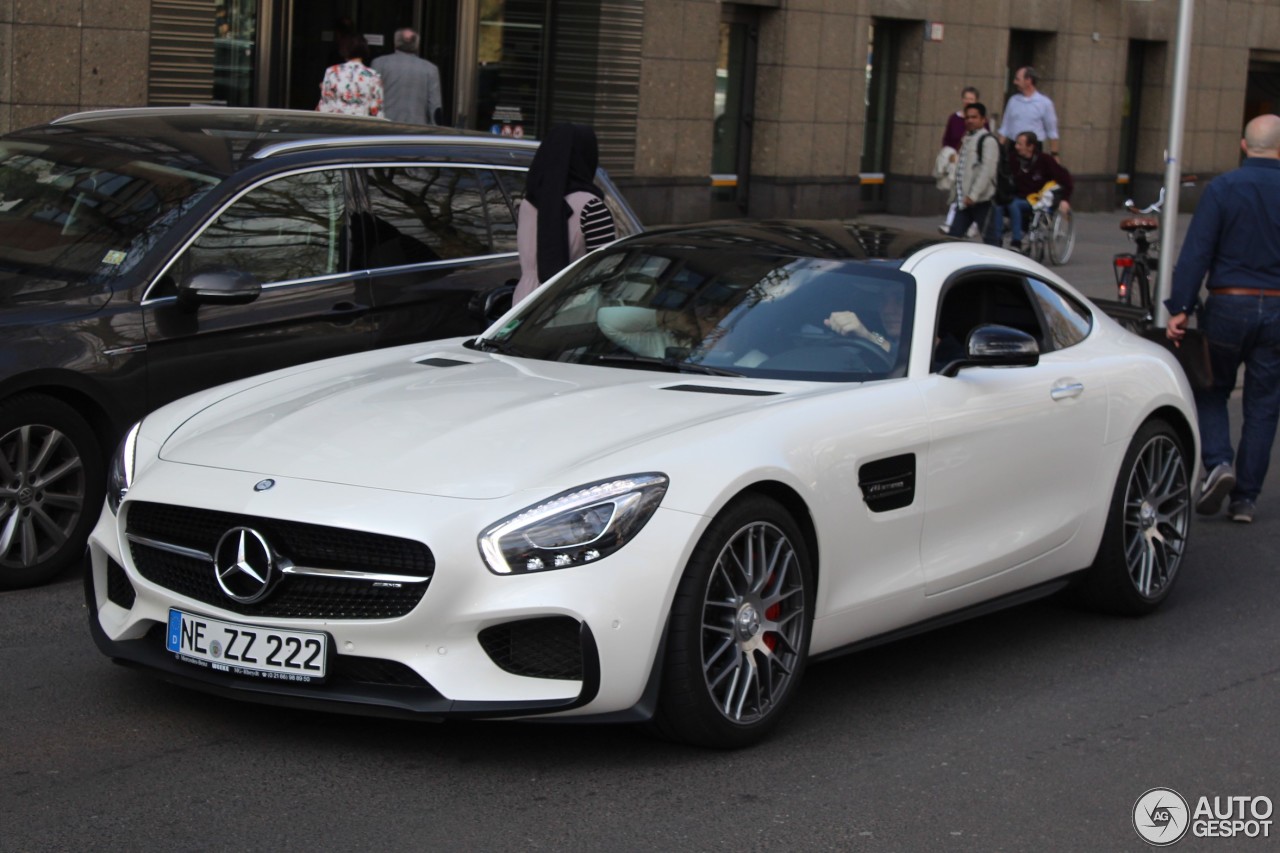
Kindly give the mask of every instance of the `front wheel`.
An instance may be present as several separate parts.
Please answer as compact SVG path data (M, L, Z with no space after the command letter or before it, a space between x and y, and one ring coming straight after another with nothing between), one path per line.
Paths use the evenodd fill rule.
M89 530L98 517L104 493L105 468L97 441L89 425L69 405L48 396L30 394L14 397L0 405L0 588L9 589L47 582L83 554Z
M1061 265L1066 264L1070 258L1074 248L1075 238L1074 218L1070 212L1065 213L1059 210L1054 213L1052 220L1049 238L1049 256L1054 265Z
M1129 615L1143 615L1156 609L1168 596L1178 576L1187 541L1191 514L1190 466L1180 436L1164 421L1152 420L1139 429L1126 453L1112 497L1107 522L1094 564L1080 579L1080 590L1088 602L1104 610Z
M774 500L755 494L734 502L713 521L696 547L678 587L671 615L661 694L653 727L669 738L714 748L738 748L757 742L769 733L796 691L805 665L813 617L814 591L812 569L804 540L791 516Z

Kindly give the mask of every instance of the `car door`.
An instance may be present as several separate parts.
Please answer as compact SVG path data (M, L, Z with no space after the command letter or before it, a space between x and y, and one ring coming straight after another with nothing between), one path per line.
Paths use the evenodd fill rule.
M143 299L146 329L149 401L153 407L191 392L226 381L308 361L364 350L372 344L369 288L365 272L351 268L348 173L340 169L314 169L274 177L247 190L219 212L163 272ZM260 295L245 304L191 304L177 297L182 281L210 269L251 276L261 285Z
M362 257L369 270L375 314L375 343L380 347L480 332L495 314L519 278L515 218L512 205L496 173L503 172L509 183L523 184L524 169L498 169L485 166L445 163L384 165L363 169L364 199L359 217Z
M1030 333L1040 342L1041 356L1034 367L967 367L951 378L932 371L921 385L929 410L931 435L928 467L924 473L926 509L922 556L927 594L940 593L1027 565L1068 542L1097 493L1094 483L1107 421L1107 390L1103 365L1090 358L1089 348L1081 344L1089 328L1088 312L1060 291L1012 272L982 271L954 278L941 297L936 338L939 351L955 340L964 340L972 327L985 323L1007 325Z

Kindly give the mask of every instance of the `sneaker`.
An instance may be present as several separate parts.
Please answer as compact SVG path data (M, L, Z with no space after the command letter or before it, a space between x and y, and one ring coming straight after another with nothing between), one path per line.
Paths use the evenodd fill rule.
M981 236L981 232L976 224L971 224L968 229L967 236L972 239L975 239Z
M1228 512L1232 521L1239 523L1250 523L1253 521L1255 509L1255 502L1247 499L1239 499L1230 502Z
M942 224L938 226L939 234L948 235L950 230L950 226L946 224Z
M1221 507L1223 501L1234 487L1236 482L1236 478L1232 466L1226 462L1214 467L1209 473L1202 484L1196 506L1197 514L1212 515L1217 513Z
M1023 249L1023 245L1021 240L1016 240L1010 242L1009 246L1010 250L1020 253L1022 253Z

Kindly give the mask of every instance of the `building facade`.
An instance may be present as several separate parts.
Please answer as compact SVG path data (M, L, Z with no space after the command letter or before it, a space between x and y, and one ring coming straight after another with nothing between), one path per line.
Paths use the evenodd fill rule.
M1076 204L1085 209L1109 209L1123 197L1153 198L1163 173L1178 0L701 0L0 0L0 130L6 131L83 109L197 103L313 109L321 76L347 33L365 34L375 54L390 50L394 29L409 24L423 32L424 54L441 68L448 120L459 127L535 137L556 121L588 121L600 135L602 160L646 222L677 222L727 216L849 216L868 209L922 215L944 206L930 175L945 121L958 106L962 87L976 86L998 122L1017 66L1034 65L1059 114L1062 160L1077 178ZM1207 178L1237 165L1241 127L1251 116L1276 111L1280 88L1280 0L1197 0L1195 7L1183 170Z

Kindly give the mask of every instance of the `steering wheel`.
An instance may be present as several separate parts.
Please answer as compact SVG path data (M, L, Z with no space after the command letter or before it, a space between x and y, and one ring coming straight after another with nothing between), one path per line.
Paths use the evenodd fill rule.
M796 337L804 345L816 345L830 347L845 347L858 350L871 367L889 371L894 367L895 361L894 356L878 345L858 335L843 335L823 325L818 334L802 334Z

